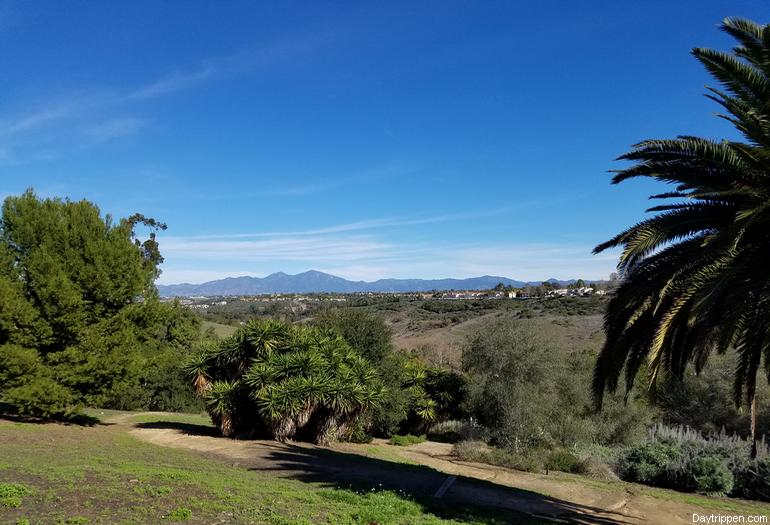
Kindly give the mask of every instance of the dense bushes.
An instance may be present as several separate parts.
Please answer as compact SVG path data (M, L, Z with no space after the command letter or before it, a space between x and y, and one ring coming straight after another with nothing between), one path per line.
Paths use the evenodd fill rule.
M486 429L468 420L462 420L452 419L431 425L427 433L427 437L432 441L451 443L457 443L463 441L484 439L487 433Z
M320 327L332 330L338 334L355 350L363 357L375 365L379 364L392 352L391 333L381 318L368 313L362 310L351 308L337 308L320 311L314 318L314 324Z
M761 459L753 460L749 458L750 444L743 439L725 434L704 438L697 432L681 427L674 429L658 425L652 428L648 439L643 443L630 447L621 454L616 467L619 474L625 480L690 492L709 494L724 494L770 501L770 492L768 492L770 459L764 446Z
M735 484L731 495L742 498L759 500L770 501L770 456L766 456L757 460L744 462L734 470Z
M668 377L656 391L655 404L659 407L662 421L673 426L687 426L698 430L706 435L718 433L724 429L727 433L747 436L750 428L749 411L736 406L734 399L734 384L733 375L737 365L736 354L713 355L704 368L698 374L693 370L686 371L682 379ZM757 382L757 435L765 435L770 429L770 387L766 381Z
M354 308L326 309L315 316L313 324L323 329L332 331L337 334L375 367L384 387L384 394L379 404L371 408L366 423L366 432L379 437L390 437L399 433L424 433L431 424L463 416L462 405L464 394L464 380L461 375L449 370L427 366L419 357L392 349L391 334L381 317Z
M583 443L615 444L632 442L643 434L650 415L642 401L630 399L627 406L623 406L622 400L610 400L602 414L594 414L586 385L590 383L592 356L580 353L566 354L550 347L537 333L517 323L500 323L487 326L472 337L463 353L463 367L467 377L467 409L488 429L491 443L498 447L510 449L517 453L530 449L571 448Z

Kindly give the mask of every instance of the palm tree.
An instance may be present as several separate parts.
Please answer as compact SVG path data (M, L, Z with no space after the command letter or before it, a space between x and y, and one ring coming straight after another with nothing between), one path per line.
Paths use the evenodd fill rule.
M377 372L367 360L361 357L339 336L317 328L271 321L254 320L214 347L197 353L186 367L197 390L205 399L213 421L219 425L224 435L232 435L238 432L267 430L275 439L284 440L307 436L321 444L326 444L358 418L374 409L381 401L383 389Z
M606 341L595 366L593 392L599 407L605 391L615 391L624 368L627 394L646 360L651 389L662 373L681 378L689 363L699 371L713 352L737 351L738 363L734 377L735 404L747 403L752 411L751 436L756 444L755 394L758 369L763 365L770 372L770 164L770 25L760 25L745 19L727 18L720 27L738 41L732 53L696 48L692 53L720 83L723 89L708 88L708 97L721 105L726 113L720 116L733 124L743 137L743 141L714 141L691 136L641 142L619 159L633 162L632 166L615 173L613 184L635 177L647 177L676 186L672 190L650 198L675 200L649 209L655 215L631 227L595 249L595 254L611 247L623 247L618 266L622 281L610 301L605 318Z
M235 431L235 427L233 419L236 414L238 403L238 391L240 386L237 382L225 381L214 381L204 394L207 408L212 417L217 422L223 436L230 437L234 435Z
M203 396L210 387L213 364L213 357L216 350L215 345L211 342L205 342L194 351L188 362L184 365L184 369L192 381L197 395Z

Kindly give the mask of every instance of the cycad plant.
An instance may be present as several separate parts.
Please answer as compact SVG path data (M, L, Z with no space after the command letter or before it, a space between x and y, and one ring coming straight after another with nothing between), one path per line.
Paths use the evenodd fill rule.
M669 201L648 210L656 215L629 228L594 250L599 252L611 247L623 247L618 267L622 280L609 304L605 319L606 342L596 363L593 390L599 406L605 391L615 391L624 368L626 389L631 389L637 373L646 364L651 388L663 373L681 378L689 363L701 370L712 352L736 351L739 359L734 378L735 403L747 403L752 412L751 435L756 443L754 418L756 381L761 366L770 374L770 26L728 17L720 27L738 42L732 53L696 48L692 53L721 84L721 89L708 88L707 96L723 107L722 117L734 125L743 139L716 141L690 136L641 142L621 158L634 164L614 174L614 184L635 177L646 177L674 185L672 190L651 197Z
M465 383L460 375L451 371L428 367L421 361L417 359L412 359L405 364L406 376L404 386L409 395L409 410L406 424L409 431L424 432L433 424L445 419L461 417L462 413L460 406L463 398Z
M218 425L223 435L227 437L233 436L235 429L234 420L238 406L239 391L241 386L238 382L233 382L225 380L214 381L205 392L205 396L206 406L212 418Z
M205 399L213 420L219 425L223 435L254 434L265 430L271 437L281 440L307 438L324 445L346 431L353 423L378 405L384 392L375 369L347 345L340 337L317 328L289 325L276 321L258 321L254 320L213 348L205 348L189 363L187 368L197 390Z
M213 363L212 361L215 349L215 345L210 341L204 341L192 354L188 362L184 364L184 369L193 384L195 392L197 395L202 397L211 385L211 381L210 372L213 368Z

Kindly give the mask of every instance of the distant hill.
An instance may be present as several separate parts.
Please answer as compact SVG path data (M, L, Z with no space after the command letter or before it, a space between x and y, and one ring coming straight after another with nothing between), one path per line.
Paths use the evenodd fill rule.
M314 270L294 275L289 275L280 271L262 278L252 277L233 277L197 284L157 285L159 294L164 297L255 295L277 293L322 293L391 292L412 292L438 290L476 290L491 289L501 282L506 285L517 287L540 284L540 282L524 282L496 276L485 276L463 279L383 279L372 282L352 281ZM549 281L559 285L565 285L574 281L560 281L550 278Z

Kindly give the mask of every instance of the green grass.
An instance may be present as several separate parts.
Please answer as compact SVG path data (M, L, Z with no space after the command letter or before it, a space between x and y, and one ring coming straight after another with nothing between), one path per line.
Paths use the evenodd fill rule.
M401 456L391 448L389 447L374 445L366 445L365 450L366 456L396 463L400 463L416 465L417 463Z
M205 331L212 327L217 336L221 338L226 338L233 334L237 329L237 327L227 325L209 321L202 321L202 329Z
M18 425L0 420L0 441L3 445L3 462L0 466L0 478L11 488L8 493L23 491L19 505L0 507L0 523L30 522L57 523L159 523L177 521L185 523L211 523L216 522L270 524L409 524L479 524L508 523L510 515L505 518L479 510L455 507L448 503L419 501L406 494L390 491L361 491L278 477L264 472L255 472L187 451L155 446L138 440L126 432L126 427L98 424L92 427L58 425ZM172 416L136 416L137 423L167 422L171 418L199 425L201 415L176 415ZM29 426L42 431L28 431Z
M388 442L392 445L401 446L407 446L421 443L426 441L426 436L424 435L416 436L409 434L405 435L396 435L390 438Z

